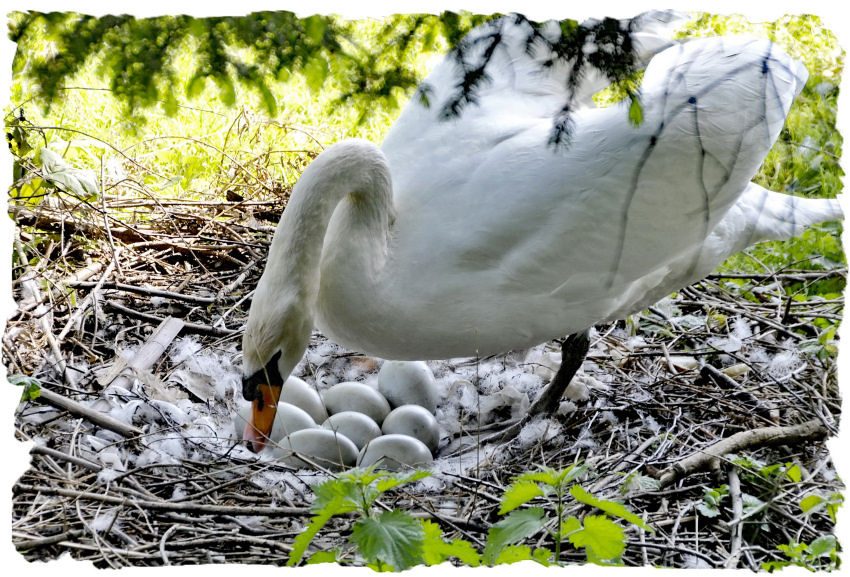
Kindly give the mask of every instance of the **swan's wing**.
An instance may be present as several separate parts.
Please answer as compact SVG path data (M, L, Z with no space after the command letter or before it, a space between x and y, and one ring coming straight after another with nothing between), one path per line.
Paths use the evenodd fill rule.
M685 271L660 276L656 289L671 292L682 285L669 283L694 276L700 267L699 249L736 204L777 138L792 103L807 78L806 70L769 41L740 38L707 38L675 46L654 57L646 71L640 95L645 116L639 127L630 124L626 103L603 109L585 109L576 114L573 141L565 150L546 146L552 120L546 104L562 100L547 76L535 88L509 82L517 68L530 76L528 56L501 62L507 68L481 96L481 106L471 107L458 119L442 123L437 111L410 104L382 147L391 165L397 214L392 261L382 304L412 311L411 302L439 308L444 315L430 326L435 334L442 328L465 339L470 326L478 334L509 338L488 343L479 335L480 350L515 348L583 328L641 300L632 287L674 262ZM411 333L428 319L410 317ZM714 246L734 251L736 243ZM515 327L515 336L505 326Z

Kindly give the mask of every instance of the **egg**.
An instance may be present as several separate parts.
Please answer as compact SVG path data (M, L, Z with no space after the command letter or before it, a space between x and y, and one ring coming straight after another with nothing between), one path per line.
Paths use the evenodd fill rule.
M323 423L328 417L328 413L318 392L304 381L296 377L290 376L284 383L281 390L279 401L286 402L301 408L309 414L315 423Z
M355 466L358 456L358 449L352 441L343 435L328 429L321 428L299 430L281 439L272 450L272 455L283 464L296 469L313 468L313 464L332 471L338 471ZM303 460L296 455L303 455Z
M381 431L386 435L398 434L416 438L423 442L430 452L435 452L440 442L440 425L428 409L415 405L403 405L391 411L381 426Z
M386 398L393 408L409 404L419 405L434 414L439 400L439 395L433 374L427 364L421 361L410 362L406 361L385 361L378 374L378 389Z
M388 434L371 441L361 450L357 460L357 466L365 468L378 462L377 468L392 471L398 471L408 467L413 468L427 468L433 464L433 457L427 446L416 438L410 436L397 434Z
M307 412L292 404L282 402L277 405L277 411L269 439L275 443L287 435L303 429L319 428L317 424ZM248 405L239 411L234 419L234 429L238 440L242 442L245 427L250 417L252 406Z
M324 393L323 398L324 404L331 415L347 411L363 413L380 425L391 410L389 403L377 390L362 383L350 382L344 382L333 386Z
M331 415L321 426L324 428L337 431L351 440L356 446L359 451L370 441L382 435L381 429L373 419L362 413L351 411L344 411Z

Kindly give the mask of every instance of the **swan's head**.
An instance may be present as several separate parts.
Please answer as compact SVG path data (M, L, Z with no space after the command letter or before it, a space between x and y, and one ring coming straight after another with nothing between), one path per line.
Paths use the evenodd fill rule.
M242 394L245 399L252 402L252 410L242 435L251 451L258 452L268 444L276 414L282 386L303 355L309 342L312 324L312 315L305 311L305 307L295 307L291 303L280 307L281 298L271 304L262 298L253 302L242 345L243 359Z
M242 394L246 401L252 401L252 408L243 433L243 437L252 451L259 452L267 445L277 411L277 406L284 380L281 376L278 366L278 362L282 352L278 351L276 355L261 369L249 375L242 374Z

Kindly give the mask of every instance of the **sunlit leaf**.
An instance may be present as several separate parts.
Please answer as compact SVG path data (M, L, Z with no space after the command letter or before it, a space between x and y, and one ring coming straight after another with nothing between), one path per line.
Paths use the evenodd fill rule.
M589 516L584 519L584 530L573 533L569 538L571 543L576 547L584 547L592 550L600 559L607 560L618 559L625 549L625 538L622 528L617 525L605 516Z
M484 563L492 565L506 546L517 542L532 535L538 531L545 525L546 519L543 509L539 507L535 507L527 509L514 510L504 518L492 526L488 532L483 558Z
M423 552L424 534L422 525L405 512L400 510L395 510L381 513L377 518L368 517L358 520L352 527L351 541L367 559L378 559L388 564L398 571L407 569L413 566L424 562Z

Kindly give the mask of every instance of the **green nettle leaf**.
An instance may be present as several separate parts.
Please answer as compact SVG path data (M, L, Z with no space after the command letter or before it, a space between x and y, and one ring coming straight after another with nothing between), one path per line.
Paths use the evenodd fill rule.
M570 488L570 494L579 502L593 506L601 510L610 515L621 518L650 532L655 532L642 518L626 509L622 504L607 500L598 499L577 485Z
M447 543L443 538L440 526L430 521L425 520L421 522L424 532L424 540L423 544L424 560L428 566L440 564L450 557L455 557L467 566L476 567L480 565L480 556L474 547L470 542L460 539L456 539Z
M380 560L390 565L397 571L404 570L424 562L423 544L425 539L422 524L400 509L383 513L376 518L369 517L358 520L352 528L351 542L357 546L361 554L369 560Z
M503 515L511 511L533 499L544 495L544 493L537 483L530 481L517 481L509 486L502 497L502 504L498 514Z
M571 543L576 547L585 547L588 551L592 551L600 560L618 560L625 549L625 538L623 529L605 516L589 516L584 519L584 530L573 533L569 538Z
M521 561L532 560L536 560L532 555L530 547L523 545L514 545L506 548L499 554L494 564L498 565L503 564L512 564Z
M561 523L560 528L560 533L563 539L574 533L583 529L581 522L577 517L571 515L565 520Z
M295 566L302 558L307 548L317 533L327 522L334 514L333 509L329 508L312 518L310 523L305 530L297 535L293 542L293 546L287 566ZM339 501L342 501L338 496Z
M380 480L376 487L378 492L382 493L399 485L416 481L431 475L430 471L421 470L411 473L397 473Z
M493 565L506 546L517 542L532 535L545 525L546 519L543 509L539 507L534 507L529 509L515 510L490 528L486 542L483 559L486 564Z
M340 474L339 478L329 480L320 484L314 488L315 499L311 506L311 511L315 513L319 513L330 511L332 515L345 513L359 509L361 495L356 484L349 479Z

